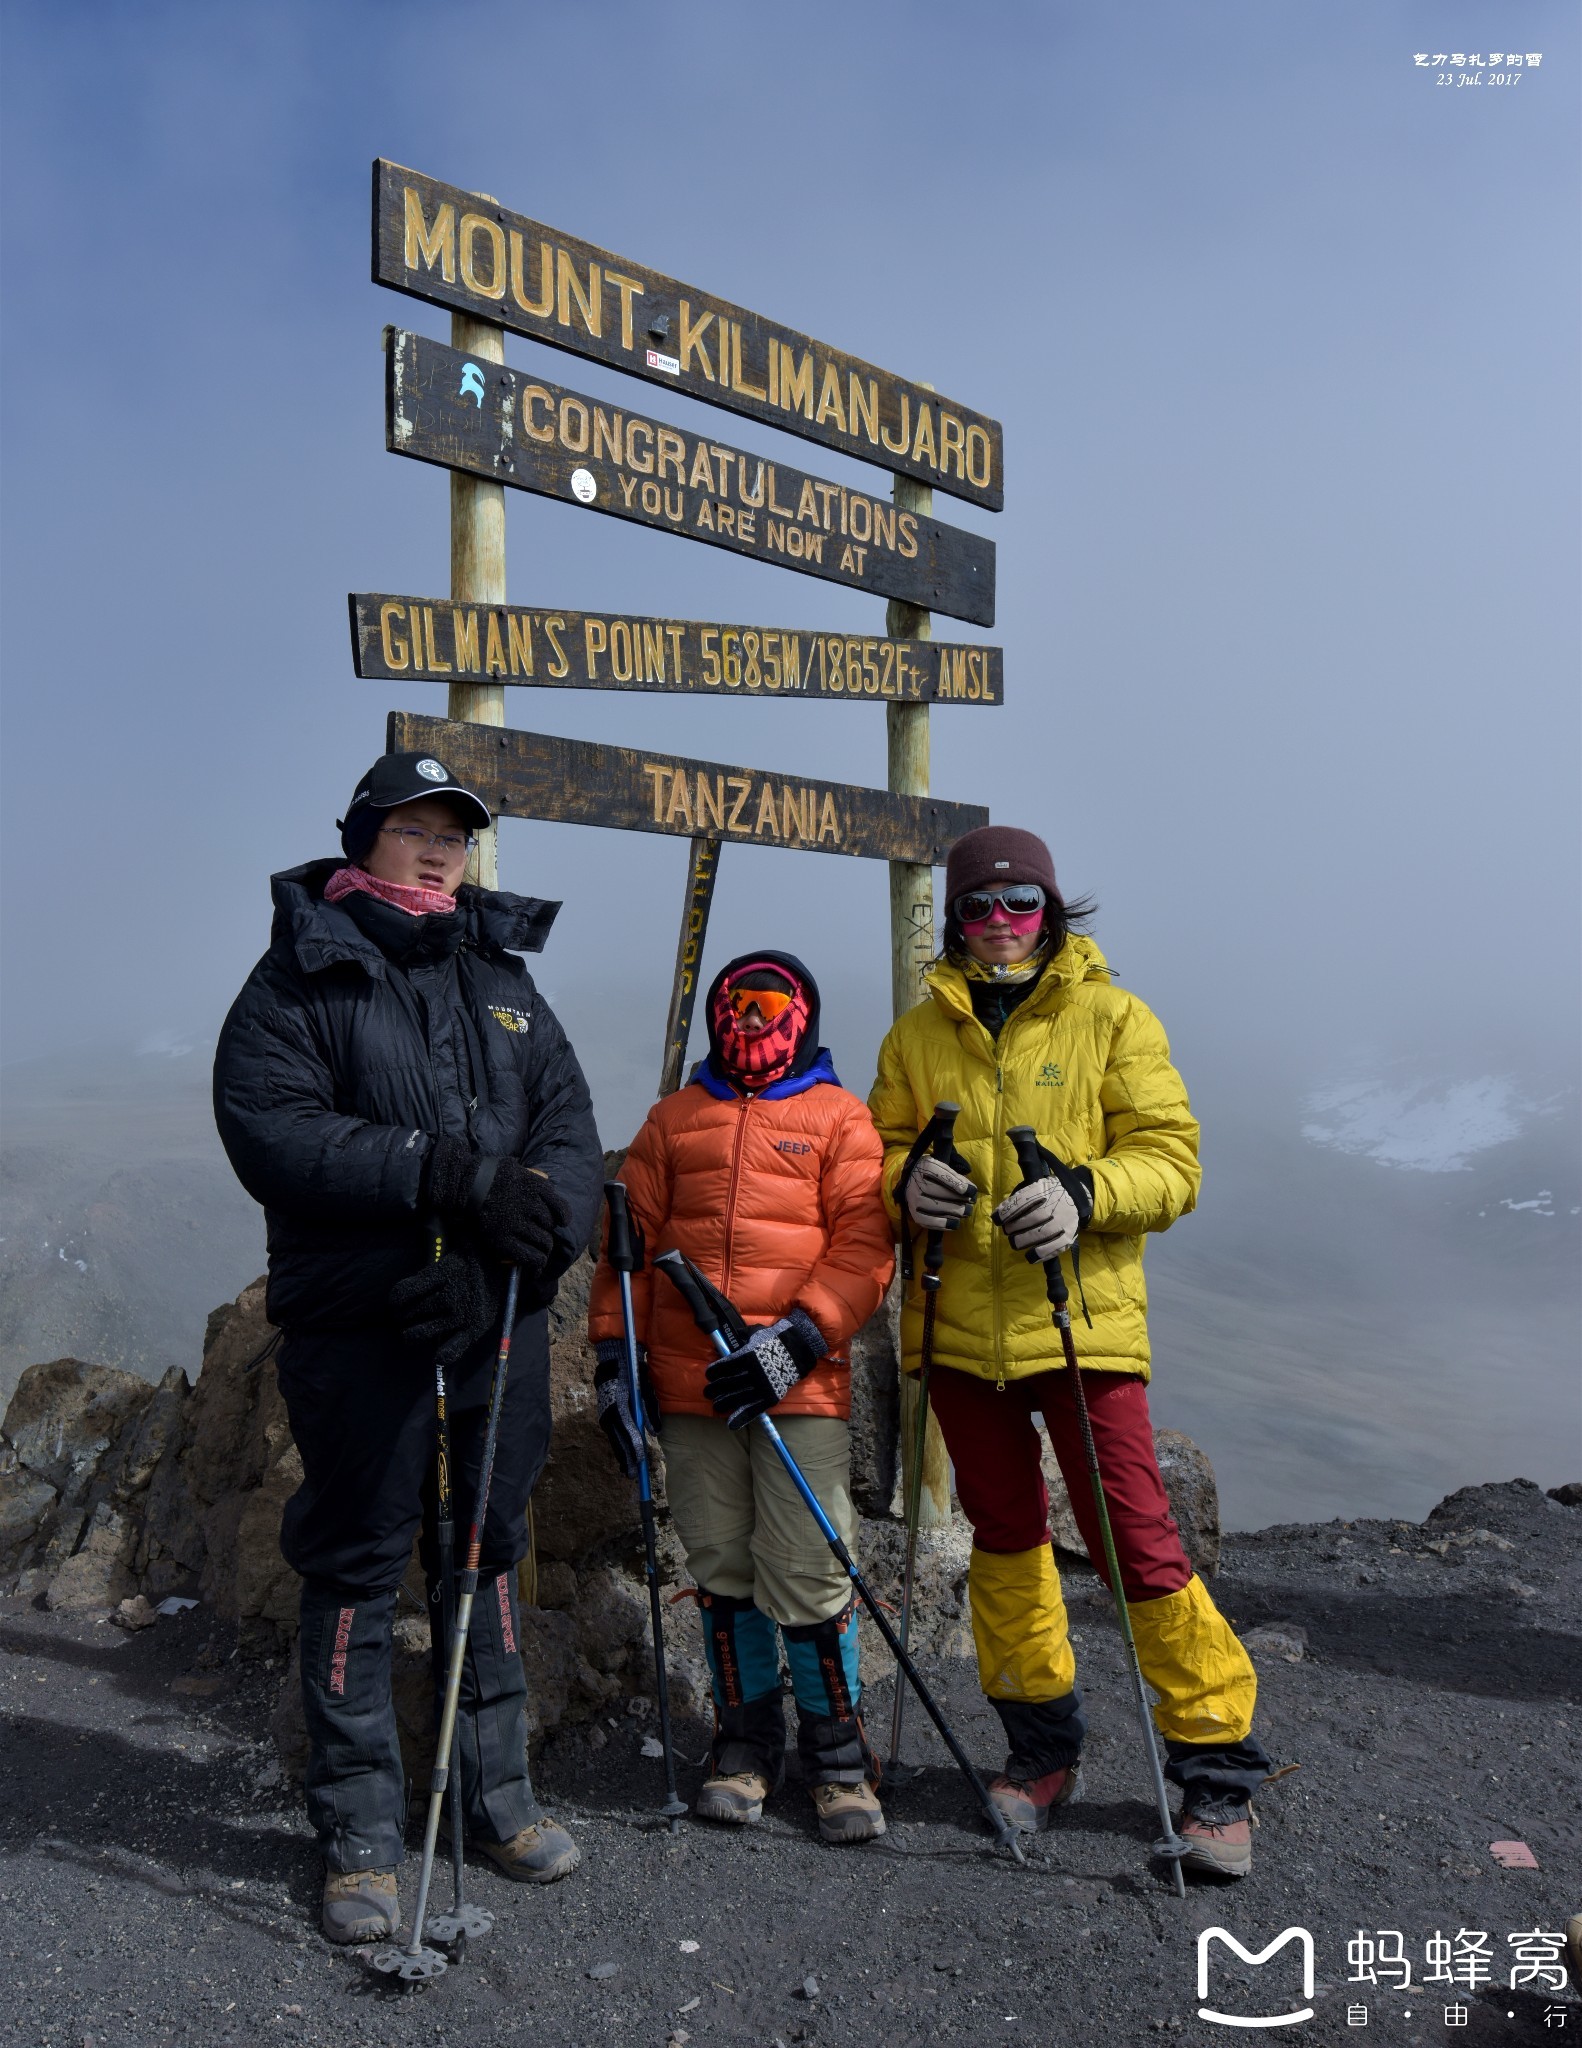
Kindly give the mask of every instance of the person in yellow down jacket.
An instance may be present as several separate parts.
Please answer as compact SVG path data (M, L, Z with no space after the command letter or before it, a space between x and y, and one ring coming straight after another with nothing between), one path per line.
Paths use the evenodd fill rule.
M1146 1393L1151 1363L1142 1264L1145 1232L1164 1230L1194 1206L1200 1181L1198 1129L1160 1024L1140 1000L1115 986L1098 945L1071 927L1088 913L1061 900L1048 847L1033 833L992 825L965 835L949 854L943 955L931 971L928 999L899 1019L883 1042L870 1108L886 1149L884 1195L904 1238L945 1230L929 1393L975 1538L967 1584L981 1682L1003 1725L1010 1755L989 1792L1015 1827L1034 1832L1075 1795L1085 1724L1050 1532L1035 1413L1044 1418L1088 1552L1102 1572L1104 1556L1067 1377L1039 1263L1080 1243L1080 1279L1090 1327L1073 1292L1078 1349L1128 1609L1173 1781L1182 1787L1186 1870L1227 1879L1251 1869L1251 1792L1271 1774L1270 1759L1252 1731L1256 1684L1251 1662L1187 1560L1156 1463ZM1024 1189L1008 1129L1025 1124L1069 1171ZM953 1163L939 1162L917 1144L940 1100L959 1103ZM917 1258L901 1324L904 1370L918 1372L923 1318Z

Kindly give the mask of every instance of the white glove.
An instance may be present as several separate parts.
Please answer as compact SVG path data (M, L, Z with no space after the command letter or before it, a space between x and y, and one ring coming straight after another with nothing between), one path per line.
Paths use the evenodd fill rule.
M1077 1239L1081 1220L1075 1204L1057 1179L1049 1177L1019 1187L993 1211L993 1221L1005 1231L1013 1247L1037 1263L1045 1263L1070 1247Z
M926 1231L953 1230L971 1210L977 1195L976 1186L969 1178L931 1155L925 1155L918 1163L907 1182L905 1204L913 1222Z

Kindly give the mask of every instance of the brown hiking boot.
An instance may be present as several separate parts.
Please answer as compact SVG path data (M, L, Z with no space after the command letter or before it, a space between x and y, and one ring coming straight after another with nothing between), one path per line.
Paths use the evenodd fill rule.
M1250 1873L1252 1862L1251 1829L1257 1825L1248 1799L1243 1796L1209 1794L1190 1796L1183 1808L1178 1832L1188 1845L1188 1853L1180 1859L1183 1872L1218 1879L1241 1879Z
M1079 1795L1079 1774L1075 1764L1030 1780L999 1774L986 1786L992 1802L1013 1829L1032 1834L1047 1828L1052 1811L1074 1801Z
M811 1786L810 1793L817 1815L820 1836L826 1842L839 1844L866 1842L886 1833L886 1823L876 1792L865 1780L856 1784L827 1783Z
M401 1919L395 1870L326 1872L321 1901L321 1923L324 1936L333 1943L344 1945L385 1939L400 1929Z
M470 1844L491 1861L500 1872L514 1881L547 1884L568 1876L580 1865L580 1850L568 1833L546 1815L538 1821L524 1828L506 1842L499 1843L473 1838Z
M761 1819L765 1801L775 1788L766 1773L750 1770L713 1775L703 1783L695 1801L694 1814L696 1818L740 1825L755 1823Z

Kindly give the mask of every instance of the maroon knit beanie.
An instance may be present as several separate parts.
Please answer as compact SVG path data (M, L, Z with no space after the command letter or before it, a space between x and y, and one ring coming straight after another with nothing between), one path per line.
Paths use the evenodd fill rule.
M1037 835L1019 828L990 825L966 833L950 850L946 870L946 902L951 908L962 894L1020 883L1038 884L1055 903L1061 902L1052 860L1047 846Z

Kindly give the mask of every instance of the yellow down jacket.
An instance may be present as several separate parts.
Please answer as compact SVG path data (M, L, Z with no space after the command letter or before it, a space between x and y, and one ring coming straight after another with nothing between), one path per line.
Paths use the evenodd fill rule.
M884 1040L869 1106L885 1148L884 1195L894 1221L910 1230L896 1208L895 1189L909 1149L941 1099L961 1104L954 1139L980 1192L973 1215L956 1231L946 1234L933 1362L1001 1382L1061 1365L1041 1268L1028 1264L991 1220L991 1211L1021 1180L1007 1129L1030 1124L1048 1151L1093 1173L1095 1209L1080 1242L1082 1284L1093 1327L1087 1327L1072 1287L1073 1331L1082 1365L1150 1376L1142 1237L1166 1228L1194 1206L1200 1181L1197 1127L1161 1025L1141 1000L1113 985L1103 955L1090 938L1072 934L995 1041L974 1015L966 975L946 961L931 970L929 998L898 1020ZM921 1363L921 1239L901 1320L905 1369Z

